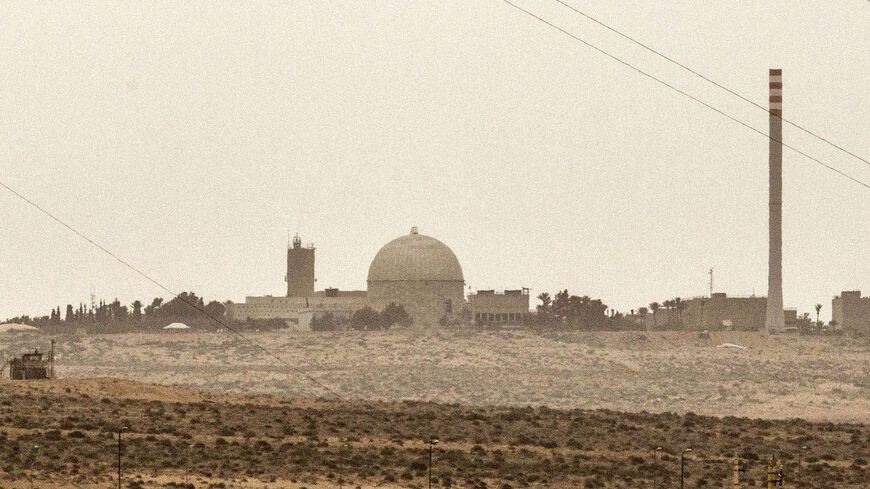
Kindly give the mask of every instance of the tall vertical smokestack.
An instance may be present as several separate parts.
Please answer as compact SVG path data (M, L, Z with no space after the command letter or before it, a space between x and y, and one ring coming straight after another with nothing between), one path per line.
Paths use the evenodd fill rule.
M784 327L783 295L782 276L782 69L769 69L769 232L769 268L766 325L769 331L780 332Z

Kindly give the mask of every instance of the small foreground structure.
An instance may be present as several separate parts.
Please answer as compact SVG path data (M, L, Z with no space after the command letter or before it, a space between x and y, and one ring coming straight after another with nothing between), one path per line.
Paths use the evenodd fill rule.
M10 373L10 379L15 380L46 379L50 379L52 374L53 369L51 363L51 356L47 360L42 352L41 354L38 349L31 353L27 353L18 358L13 359L9 361Z

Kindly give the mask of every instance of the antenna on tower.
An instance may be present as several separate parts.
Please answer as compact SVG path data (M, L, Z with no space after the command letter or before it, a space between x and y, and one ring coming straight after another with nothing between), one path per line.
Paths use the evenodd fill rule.
M713 285L714 269L711 267L709 270L709 281L710 297L712 297L713 293Z

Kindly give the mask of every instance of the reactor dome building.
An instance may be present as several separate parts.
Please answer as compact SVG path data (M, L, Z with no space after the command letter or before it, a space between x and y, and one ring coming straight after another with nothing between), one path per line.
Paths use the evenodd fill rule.
M415 226L409 234L392 240L379 250L370 265L367 280L367 300L374 309L382 309L392 302L403 306L417 325L437 325L443 320L451 320L460 317L464 303L464 278L461 266L456 256L450 248L435 238L419 234Z
M288 243L286 272L287 290L286 296L246 296L244 303L227 302L227 314L230 319L239 321L271 319L285 320L289 327L304 330L310 329L312 320L330 315L349 321L355 312L368 306L380 312L392 303L402 306L417 327L427 327L473 321L478 324L520 325L526 320L529 310L528 289L506 290L502 293L491 290L482 290L465 298L465 282L462 268L454 252L438 239L420 234L415 226L410 233L390 241L377 252L370 264L367 277L367 290L341 290L334 288L315 290L314 245L303 246L298 236Z

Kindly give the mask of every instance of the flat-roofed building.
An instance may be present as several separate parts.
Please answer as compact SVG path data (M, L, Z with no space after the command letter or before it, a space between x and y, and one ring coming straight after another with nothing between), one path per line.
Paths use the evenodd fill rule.
M475 293L468 295L468 309L470 318L476 323L481 325L496 324L518 325L524 323L529 314L529 289L508 290L498 293L493 290L479 290Z
M250 319L284 319L297 321L303 313L331 313L337 316L351 316L356 310L364 308L367 304L367 291L343 291L336 289L327 289L323 291L317 291L308 297L264 296L247 296L244 303L227 303L227 314L230 319L242 321Z
M678 304L674 304L670 307L663 307L656 312L649 312L645 321L646 327L652 329L721 330L761 330L764 326L767 304L767 297L747 296L728 296L724 293L713 293L712 296L684 299Z
M832 301L832 320L834 323L834 328L850 333L855 333L866 334L870 333L870 297L862 297L860 291L856 290L854 291L843 291L839 296L835 296Z

